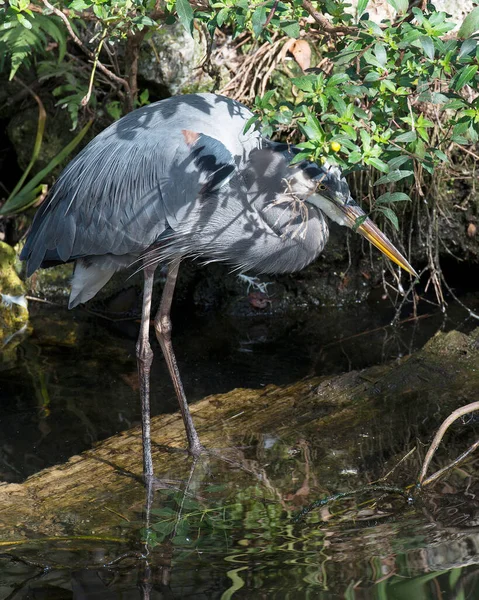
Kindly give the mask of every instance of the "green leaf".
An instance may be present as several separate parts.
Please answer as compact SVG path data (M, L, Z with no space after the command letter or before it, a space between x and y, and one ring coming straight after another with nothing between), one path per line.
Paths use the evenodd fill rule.
M364 53L363 57L367 64L380 68L383 71L384 67L370 50L368 50Z
M378 38L384 37L384 35L383 31L379 25L373 21L364 19L360 21L360 23L361 27L366 29L375 36L380 37Z
M479 7L476 7L466 16L457 34L459 38L468 38L477 31L479 31Z
M297 154L296 154L290 162L290 166L298 163L304 160L309 160L311 156L311 152L301 152Z
M36 94L32 94L38 105L38 119L37 130L34 147L30 161L17 184L7 199L7 202L19 194L27 177L37 160L40 153L43 140L46 119L47 117L44 106L40 98Z
M150 27L154 27L158 24L152 19L146 15L142 15L134 19L134 23Z
M300 34L300 26L298 22L296 21L285 21L280 24L280 27L286 34L287 35L292 38L299 38Z
M369 0L358 0L357 9L357 13L358 19L363 14L368 4Z
M395 138L394 139L395 142L412 142L416 140L417 139L417 135L415 131L410 131L399 135Z
M176 0L175 8L179 19L186 31L192 35L193 33L193 27L194 13L192 8L188 0Z
M449 101L449 99L446 95L439 92L433 92L430 98L430 102L434 104L444 104Z
M368 72L364 79L364 83L365 81L366 83L378 81L380 79L380 75L379 73L375 71Z
M366 129L361 128L359 134L360 132L361 143L362 141L363 146L363 150L369 150L371 146L371 137L368 132L367 133Z
M385 78L382 82L382 86L387 89L393 93L397 92L396 91L396 87L392 80L386 79Z
M409 4L408 0L387 0L388 4L390 4L396 11L400 13L404 13L407 11Z
M91 3L88 3L83 0L73 0L68 6L69 9L75 11L82 11L88 9L91 5Z
M460 59L465 56L466 56L475 50L477 46L478 40L474 38L468 38L462 43L458 56L459 60Z
M230 11L228 7L224 8L223 8L217 13L216 17L216 21L219 28L221 28L228 17L229 17Z
M319 122L316 116L315 116L306 109L306 107L303 107L306 119L306 122L300 124L301 129L306 136L310 139L320 139L323 135L323 131Z
M385 207L381 207L377 209L377 210L384 214L384 215L391 223L396 230L397 232L399 229L399 223L398 218L394 211L392 209Z
M400 192L388 192L377 198L376 203L389 203L405 201L411 201L411 198L406 193Z
M27 209L30 204L26 200L33 191L37 189L45 177L68 156L83 138L94 121L89 121L70 143L66 146L49 162L47 166L35 175L23 188L16 196L10 197L0 210L0 214L9 214Z
M253 125L259 118L259 116L258 115L254 115L246 122L243 133L245 133L246 134Z
M18 13L17 16L18 21L22 24L21 25L27 29L32 29L32 24L22 13Z
M256 37L260 36L263 30L264 25L267 19L267 9L265 5L257 7L253 13L251 17L251 22L254 33Z
M170 517L175 517L177 513L176 511L169 507L165 506L164 507L152 509L150 514L153 514L157 516Z
M312 78L309 76L302 76L300 77L296 77L291 80L294 86L295 85L299 90L311 93L314 91Z
M348 74L344 73L337 73L330 77L328 81L327 82L327 86L330 87L334 87L349 80Z
M409 160L411 160L409 156L405 155L400 155L394 157L388 161L388 163L390 170L396 170Z
M168 535L172 533L175 528L175 522L173 521L162 521L157 523L156 523L151 526L155 531L163 534L164 535Z
M449 162L449 160L446 154L440 150L438 149L434 149L433 151L436 156L441 160L444 162Z
M463 136L459 135L453 134L450 140L459 145L469 145L470 143L468 139ZM0 209L0 213L1 215L1 211Z
M378 61L382 67L386 67L385 66L387 62L387 54L386 49L384 44L379 42L375 44L374 49L374 53Z
M478 65L468 65L458 72L457 77L455 81L453 86L456 91L459 91L465 85L474 78L475 75L478 70Z
M402 170L396 169L378 179L373 185L377 185L395 182L414 174L413 171L407 170Z
M349 162L353 163L354 164L360 162L362 158L362 154L358 151L353 151L349 156Z
M419 41L423 49L425 54L431 61L434 60L435 49L433 41L429 36L424 36L424 35L419 38Z
M367 161L367 162L378 170L382 172L387 173L389 169L387 164L378 158L372 157L370 157Z
M466 105L465 101L461 98L456 98L451 100L442 108L446 109L451 110L458 110L462 108Z

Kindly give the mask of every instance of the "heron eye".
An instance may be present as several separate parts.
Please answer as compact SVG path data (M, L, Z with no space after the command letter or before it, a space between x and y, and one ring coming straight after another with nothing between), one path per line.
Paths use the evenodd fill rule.
M318 189L323 190L327 189L326 188L326 185L325 185L321 183L319 184L318 185Z

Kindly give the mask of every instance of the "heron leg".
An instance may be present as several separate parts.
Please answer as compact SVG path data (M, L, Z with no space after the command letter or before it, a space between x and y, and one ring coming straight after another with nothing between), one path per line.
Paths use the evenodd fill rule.
M166 361L179 403L186 431L190 453L194 456L199 456L203 449L201 444L190 413L176 360L171 341L171 337L172 325L170 315L171 306L180 264L180 260L177 259L170 263L159 309L156 315L154 322L155 331Z
M141 403L142 421L143 447L143 469L145 480L151 482L153 475L153 467L151 451L150 418L150 372L153 359L153 353L149 339L149 334L152 294L154 277L156 266L144 268L144 288L140 332L136 348L139 377Z

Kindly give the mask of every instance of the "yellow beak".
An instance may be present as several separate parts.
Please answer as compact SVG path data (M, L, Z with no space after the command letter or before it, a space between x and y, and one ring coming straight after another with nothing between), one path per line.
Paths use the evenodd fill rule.
M392 243L379 229L372 220L367 217L358 227L356 231L362 235L391 260L413 276L417 278L420 277L411 265ZM365 216L364 211L357 205L352 203L340 207L350 227L354 227L357 219Z

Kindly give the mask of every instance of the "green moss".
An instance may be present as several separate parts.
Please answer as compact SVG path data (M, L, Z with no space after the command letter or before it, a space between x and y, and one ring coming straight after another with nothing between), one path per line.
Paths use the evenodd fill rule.
M18 275L15 268L16 258L15 250L4 242L0 242L0 292L2 295L2 301L0 304L0 344L28 323L28 309L9 299L25 295L25 287Z
M64 300L69 297L73 270L73 263L66 263L68 264L58 265L52 268L40 269L33 275L29 281L29 287L35 296L43 297L51 301L60 301Z

